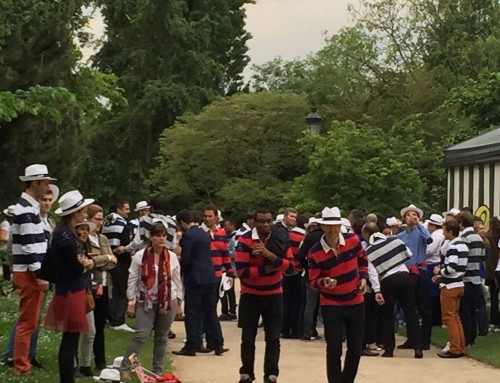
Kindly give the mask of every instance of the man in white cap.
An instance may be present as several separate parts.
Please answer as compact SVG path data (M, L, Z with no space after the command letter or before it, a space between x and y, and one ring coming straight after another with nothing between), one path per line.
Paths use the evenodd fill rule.
M323 209L322 216L319 220L324 233L319 243L313 246L309 252L309 279L312 287L319 290L320 296L320 304L324 322L325 338L327 345L327 374L329 383L346 382L354 382L357 372L361 355L364 331L365 314L363 297L366 287L366 281L368 277L368 260L357 234L341 234L341 216L338 207ZM342 345L342 327L345 326L347 341L347 350L343 369L341 365Z
M398 233L401 225L401 221L400 221L395 217L394 216L386 219L386 226L388 226L390 228L391 232L391 236L396 236Z
M430 349L430 345L432 329L431 298L430 299L431 279L431 274L428 273L427 266L427 245L432 243L432 238L429 232L423 225L421 221L423 217L423 211L412 204L407 207L403 208L400 213L406 224L406 228L396 236L411 250L411 258L405 263L410 272L411 278L414 283L419 314L422 320L421 326L422 342L422 350L426 350ZM399 349L412 349L416 346L411 344L408 341L403 344L396 347Z
M141 201L136 204L136 206L134 210L137 214L137 218L134 219L129 222L130 240L133 241L136 235L140 225L140 218L150 213L150 205L145 201Z
M12 226L13 280L18 292L20 299L19 319L16 329L16 335L14 347L14 366L16 375L26 375L31 374L31 364L29 358L29 352L31 337L38 324L42 299L49 285L47 281L38 278L43 260L47 250L47 241L44 230L44 226L40 214L40 201L50 190L50 180L56 180L50 177L47 167L41 164L35 164L27 167L24 176L19 177L21 181L25 182L25 190L15 208Z

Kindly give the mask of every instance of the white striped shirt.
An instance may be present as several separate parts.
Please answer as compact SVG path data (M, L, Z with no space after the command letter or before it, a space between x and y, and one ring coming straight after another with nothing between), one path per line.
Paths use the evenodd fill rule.
M36 271L40 269L47 250L47 241L44 229L44 225L40 216L40 203L26 193L22 193L21 197L15 208L13 222L11 226L12 242L13 266L13 272L19 272Z
M460 234L460 239L466 243L469 250L467 264L464 276L464 282L469 282L475 285L481 285L480 269L481 263L485 261L485 254L484 243L480 235L474 232L474 229L471 227L466 227Z
M122 245L121 240L123 231L127 225L127 223L125 219L116 213L112 213L106 216L104 224L102 229L102 233L108 238L109 245L113 247L117 247Z
M449 289L454 288L463 287L464 285L463 278L468 260L469 250L465 242L462 241L460 237L458 237L448 242L448 247L444 259L444 263L441 268L440 272L441 276L440 287L445 287Z

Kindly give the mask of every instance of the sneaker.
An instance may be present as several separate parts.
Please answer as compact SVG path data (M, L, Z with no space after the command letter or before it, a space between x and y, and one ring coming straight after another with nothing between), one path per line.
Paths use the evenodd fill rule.
M133 333L136 331L130 327L126 324L125 323L119 326L111 326L110 328L117 331L122 331L126 332Z
M242 374L241 373L240 378L238 383L251 383L253 381L248 374Z
M277 383L278 379L277 381L277 376L273 375L269 375L267 379L266 377L264 380L264 383Z
M450 349L450 342L448 341L442 350L443 353L445 353L449 351Z
M4 360L3 358L2 364L9 367L14 367L14 363L12 358L5 358Z
M170 330L168 334L168 339L174 339L176 338L176 334L172 331Z

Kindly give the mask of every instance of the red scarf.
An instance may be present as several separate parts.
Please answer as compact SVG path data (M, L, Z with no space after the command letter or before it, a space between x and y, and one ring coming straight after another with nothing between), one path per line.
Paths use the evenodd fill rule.
M171 310L171 284L172 280L170 264L170 252L164 247L160 257L158 266L157 297L158 309L160 313L165 313ZM145 248L141 266L141 298L144 296L146 310L152 302L154 297L152 290L155 284L155 277L156 273L155 266L155 256L152 246Z

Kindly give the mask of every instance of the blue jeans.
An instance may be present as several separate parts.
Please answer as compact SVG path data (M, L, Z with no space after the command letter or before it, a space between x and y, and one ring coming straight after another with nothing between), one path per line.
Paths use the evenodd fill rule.
M9 339L4 357L4 359L13 359L14 344L15 340L16 332L16 328L19 318L15 323L10 333ZM37 350L38 339L40 327L40 325L38 325L31 337L29 352L29 356L30 360L35 359Z

